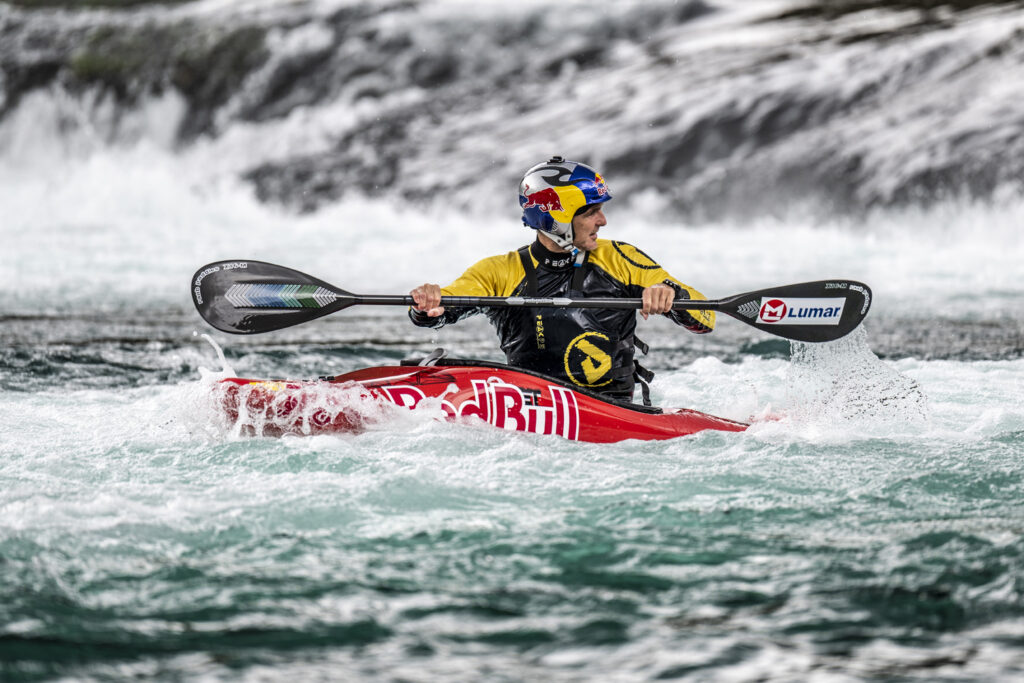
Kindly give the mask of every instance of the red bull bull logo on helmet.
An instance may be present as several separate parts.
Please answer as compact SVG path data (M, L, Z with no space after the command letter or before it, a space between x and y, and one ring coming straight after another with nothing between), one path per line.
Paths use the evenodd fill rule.
M552 188L546 188L533 193L529 193L525 194L526 202L522 207L524 209L537 208L541 211L549 213L563 210L561 199L557 192Z

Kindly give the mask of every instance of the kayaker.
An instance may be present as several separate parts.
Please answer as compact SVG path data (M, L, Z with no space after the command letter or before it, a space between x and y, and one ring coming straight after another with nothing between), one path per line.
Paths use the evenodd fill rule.
M647 383L654 376L633 359L636 347L646 354L647 346L635 336L636 310L565 308L445 308L440 305L441 296L607 297L642 298L641 315L661 314L695 333L708 333L714 328L714 311L671 311L675 298L705 299L701 293L677 280L641 250L622 242L598 239L598 231L607 224L602 204L613 197L602 176L589 166L557 156L528 170L518 186L523 224L537 231L535 241L515 251L478 261L450 285L424 284L410 291L416 304L408 313L417 326L437 329L483 311L494 325L509 365L539 372L621 399L632 400L636 382L641 382L645 403L649 403Z

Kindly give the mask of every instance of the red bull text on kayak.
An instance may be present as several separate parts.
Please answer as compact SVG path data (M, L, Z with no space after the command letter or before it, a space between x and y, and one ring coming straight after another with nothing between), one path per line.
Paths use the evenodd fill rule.
M557 435L572 440L578 440L580 420L578 405L573 391L549 384L547 388L551 406L540 406L533 391L525 390L491 376L488 380L471 380L474 396L456 405L442 397L441 405L449 419L474 416L500 429ZM428 396L419 388L411 385L389 385L381 388L395 405L412 408Z

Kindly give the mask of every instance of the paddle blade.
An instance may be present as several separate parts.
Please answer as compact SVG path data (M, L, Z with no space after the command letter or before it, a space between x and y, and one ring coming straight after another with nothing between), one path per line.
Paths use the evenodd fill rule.
M200 315L212 326L221 331L236 334L253 334L276 330L318 318L355 304L352 295L316 278L292 269L264 262L247 260L226 260L208 264L197 271L191 281L192 299Z
M771 334L798 341L809 342L824 342L839 339L855 329L866 316L871 304L871 289L866 285L856 281L826 280L783 286L737 295L724 300L718 309L739 320Z

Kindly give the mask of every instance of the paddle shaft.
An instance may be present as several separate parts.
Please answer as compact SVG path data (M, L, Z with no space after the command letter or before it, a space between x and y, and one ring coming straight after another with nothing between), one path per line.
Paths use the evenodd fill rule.
M480 296L442 296L439 304L443 307L495 307L574 308L617 309L640 309L644 305L641 298L591 298L583 299L561 298L539 298ZM345 300L348 305L383 305L414 306L415 302L412 296L390 295L362 295L346 293ZM720 310L725 304L721 301L678 299L673 306L673 310Z

